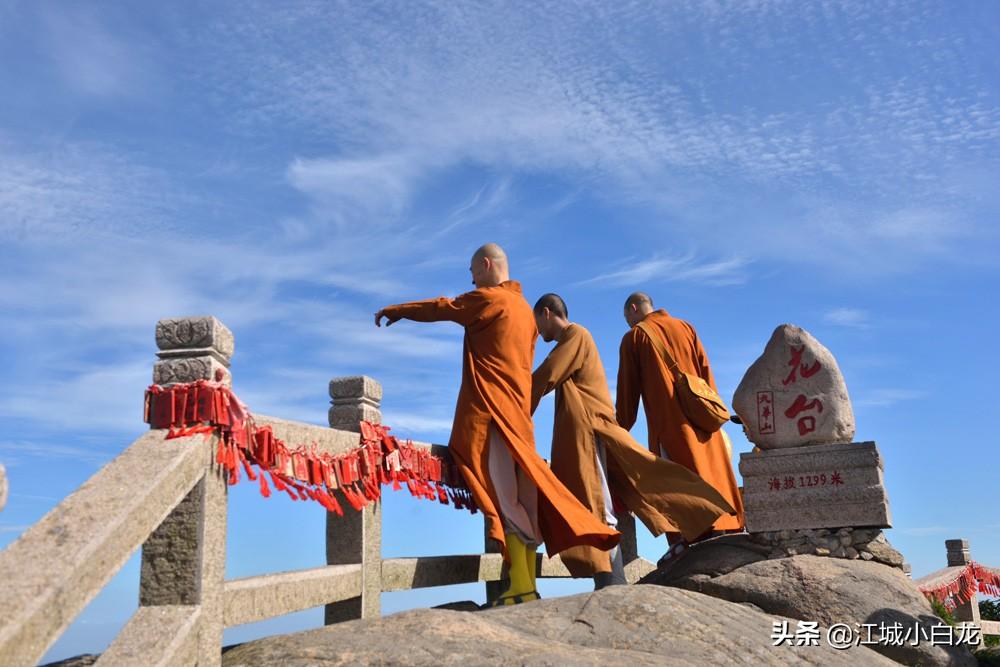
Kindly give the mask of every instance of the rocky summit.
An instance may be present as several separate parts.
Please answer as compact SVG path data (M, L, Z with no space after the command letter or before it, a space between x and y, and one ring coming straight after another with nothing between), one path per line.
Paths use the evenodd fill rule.
M893 665L891 661L862 646L839 652L822 642L817 646L771 646L774 617L754 608L686 590L657 586L614 586L592 593L552 599L475 613L437 609L407 611L375 620L358 620L314 630L253 641L225 652L223 667L346 665L440 666L509 665L551 666L578 665L610 666L715 665L791 666L796 665Z
M250 642L225 652L223 663L229 667L250 667L274 664L293 665L628 665L872 665L975 666L978 662L965 647L935 646L926 638L916 643L856 645L836 650L828 641L826 630L839 623L854 629L856 638L878 640L878 626L896 624L930 636L930 627L941 623L913 583L894 562L806 554L789 556L744 534L721 537L695 545L667 568L652 572L637 585L610 587L597 592L472 613L472 603L405 612L375 620L354 621L320 629ZM774 644L775 623L786 621L789 633L796 633L800 622L815 622L819 629L817 645ZM865 626L873 628L873 636L865 636Z
M825 628L838 623L860 628L871 627L877 641L881 626L891 626L897 623L904 629L921 628L913 632L931 634L930 626L942 623L934 614L927 600L899 567L872 560L805 555L775 558L772 550L745 535L732 535L706 541L691 548L667 570L659 570L648 575L640 583L683 588L735 603L750 604L767 613L805 621L815 621ZM922 639L912 646L910 641L895 644L874 644L871 648L899 663L907 665L975 666L978 662L966 648L937 645ZM880 549L897 553L881 536Z
M350 621L308 631L265 638L229 648L223 654L224 667L355 665L429 666L526 665L580 665L640 667L644 665L832 665L904 665L974 667L978 660L964 647L934 645L924 636L916 643L851 643L845 648L832 647L826 630L838 624L855 629L855 638L878 641L878 626L896 625L930 635L930 627L942 623L893 557L875 560L807 554L788 556L769 542L743 534L723 536L694 545L668 567L656 570L636 585L608 587L600 591L483 611L470 602L403 612L377 619ZM814 640L799 642L805 622L815 623ZM97 656L82 656L62 666L91 664ZM783 628L792 638L775 645L775 633ZM874 629L870 637L863 633L866 625Z

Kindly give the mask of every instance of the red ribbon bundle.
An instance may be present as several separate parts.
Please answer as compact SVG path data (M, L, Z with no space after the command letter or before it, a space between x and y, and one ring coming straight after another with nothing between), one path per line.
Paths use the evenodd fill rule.
M977 591L992 597L1000 597L1000 571L979 564L975 562L971 562L955 574L950 582L932 587L918 587L927 598L940 600L947 608L952 609L957 605L969 601Z
M381 485L391 483L396 491L405 484L413 496L450 503L457 509L477 510L457 468L409 441L403 443L389 433L389 427L362 421L359 447L349 452L336 455L318 451L316 445L291 448L274 436L271 426L257 426L251 413L229 388L221 384L200 380L195 382L168 386L151 385L146 391L144 419L154 429L168 429L168 440L192 435L217 433L220 439L215 461L227 471L229 485L239 483L241 466L251 481L259 481L261 495L271 496L265 473L278 491L284 491L294 500L310 498L342 517L343 511L333 492L339 489L345 499L356 511L381 498Z

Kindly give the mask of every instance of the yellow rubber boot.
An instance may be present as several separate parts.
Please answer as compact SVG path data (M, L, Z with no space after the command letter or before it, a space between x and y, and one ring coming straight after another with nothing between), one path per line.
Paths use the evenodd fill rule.
M533 577L530 573L527 565L528 547L515 533L506 533L505 538L509 561L509 569L510 587L495 601L494 606L512 605L527 601L538 599L538 595L534 588Z
M525 554L531 590L537 591L536 577L537 557L537 545L531 544L526 544Z

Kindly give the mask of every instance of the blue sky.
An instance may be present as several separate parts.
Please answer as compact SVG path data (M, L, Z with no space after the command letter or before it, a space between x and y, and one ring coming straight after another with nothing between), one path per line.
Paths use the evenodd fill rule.
M989 303L997 281L1000 143L1000 7L996 3L842 2L498 3L58 3L0 1L0 459L8 468L12 495L0 518L0 546L5 546L141 433L141 399L153 366L155 320L164 317L213 313L235 332L234 389L257 412L324 424L329 378L365 372L384 383L384 419L403 435L445 443L460 374L461 329L449 324L373 328L370 314L384 304L466 291L468 255L484 241L501 242L530 301L548 290L563 294L575 319L593 332L612 382L616 371L622 300L638 287L698 329L727 399L778 323L793 322L815 334L838 358L854 403L860 440L878 441L896 527L888 534L919 576L944 565L944 538L968 537L974 558L1000 566L995 490L999 453L992 423L998 311ZM240 486L230 496L229 577L323 564L323 511ZM398 493L385 500L384 556L479 552L481 521ZM101 650L136 607L138 570L135 558L49 653L50 658ZM483 595L480 585L383 596L386 611ZM321 624L321 610L227 631L228 642ZM545 401L536 420L539 450L548 453L552 400ZM654 561L664 546L643 532L639 551ZM588 589L584 583L549 584L543 595ZM736 428L731 431L737 453L750 447Z

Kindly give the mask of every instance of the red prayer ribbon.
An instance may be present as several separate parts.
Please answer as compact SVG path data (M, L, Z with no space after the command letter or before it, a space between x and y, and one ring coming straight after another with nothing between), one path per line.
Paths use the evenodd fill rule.
M334 493L338 489L352 509L359 510L381 498L381 486L387 484L399 491L404 483L413 496L433 500L475 513L477 509L458 469L426 449L415 447L411 441L401 442L389 433L390 427L360 421L360 446L348 452L335 455L318 451L315 444L291 448L283 441L275 437L269 425L258 427L248 409L228 387L217 382L199 381L168 386L152 385L146 390L144 419L153 429L168 429L167 439L203 434L218 434L219 442L215 460L225 471L229 485L239 483L241 466L250 481L259 481L261 496L270 497L267 476L277 491L287 493L292 500L310 499L342 517L343 510Z
M981 565L973 561L955 574L953 579L948 583L932 587L919 587L920 591L929 599L936 599L942 601L947 608L952 609L959 604L968 602L977 591L991 597L1000 597L1000 571Z

